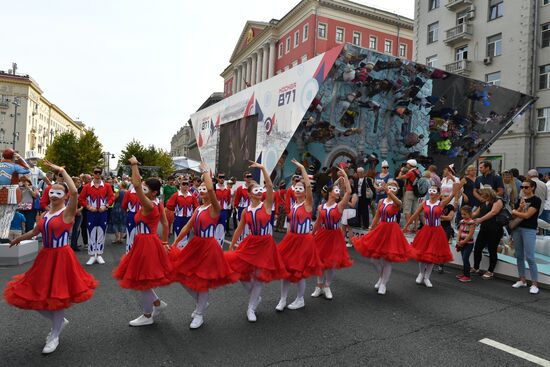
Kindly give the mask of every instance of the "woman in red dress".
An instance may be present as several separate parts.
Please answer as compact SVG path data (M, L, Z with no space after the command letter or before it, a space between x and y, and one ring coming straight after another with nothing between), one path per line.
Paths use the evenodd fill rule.
M43 240L43 247L31 268L23 274L15 276L13 280L9 282L4 291L4 297L6 302L18 308L36 310L52 322L52 328L46 339L42 353L46 354L54 352L59 344L59 336L63 328L68 324L68 320L64 317L65 309L76 303L81 303L91 298L97 285L96 280L82 268L69 244L70 233L77 209L78 197L78 192L71 178L64 169L48 162L43 162L64 177L64 184L53 184L49 191L49 210L38 223L33 230L11 241L10 247L18 245L22 241L27 240L41 233Z
M274 199L272 183L269 174L263 165L252 162L250 168L261 168L265 181L265 190L253 181L248 187L248 193L251 203L246 209L233 236L229 251L225 253L226 258L233 271L237 272L243 285L250 295L247 313L248 322L256 322L256 309L261 300L262 284L288 276L283 262L272 236L273 229L272 216L272 204ZM246 225L249 229L248 234L234 252L233 250ZM265 191L265 201L261 200Z
M129 160L132 170L132 175L131 179L140 203L140 208L135 215L135 220L137 232L129 252L122 257L118 266L113 270L113 277L118 280L119 285L123 288L141 291L143 304L143 314L129 322L129 326L146 326L154 323L153 317L159 314L161 309L167 306L165 302L160 300L154 291L155 287L163 286L170 283L171 265L166 248L162 246L167 244L167 239L169 231L168 222L166 218L164 208L157 197L160 193L161 183L158 178L149 178L142 183L138 167L139 162L133 155ZM158 238L157 229L159 221L162 225L163 242Z
M333 297L330 287L331 282L337 269L344 267L348 267L352 265L348 252L344 235L340 226L341 222L342 214L348 203L351 193L351 187L346 172L342 168L338 168L341 178L331 187L324 187L323 192L325 195L326 202L318 207L318 211L317 220L313 228L313 234L320 259L323 265L324 272L322 277L317 277L317 285L311 296L318 297L322 294L328 299L332 299ZM345 192L343 197L340 201L340 189L337 184L340 180L344 180Z
M320 276L322 272L322 264L319 258L314 239L311 233L313 202L311 184L308 175L304 166L295 160L291 161L300 169L302 176L302 181L296 183L292 188L296 198L295 204L291 207L288 231L278 247L279 252L285 265L286 269L289 274L282 282L281 289L281 298L275 309L281 313L287 305L287 300L290 284L292 282L297 284L298 291L296 299L288 307L290 310L299 309L305 306L304 296L306 284L305 278L315 275Z
M170 255L174 266L173 281L180 282L196 301L196 307L192 314L193 319L190 325L190 329L197 329L203 324L205 311L208 305L208 293L210 289L238 281L238 275L231 270L225 258L221 247L215 237L215 230L218 223L221 208L215 192L208 168L205 163L201 161L200 168L203 180L198 189L202 205L195 210L190 220L183 228L171 246ZM184 248L180 250L176 245L190 232L192 228L194 236Z
M398 184L392 180L383 186L383 190L387 193L388 197L380 200L377 211L369 231L366 235L352 238L352 241L355 248L362 256L371 258L379 274L379 278L374 288L378 290L378 294L383 295L386 293L386 287L391 274L391 262L406 262L415 257L415 252L406 239L397 222L397 216L402 203L396 196L398 189Z
M418 252L416 258L419 265L419 273L416 279L417 284L423 284L430 289L433 286L430 280L431 273L435 264L443 264L453 260L453 256L451 252L447 236L441 224L441 217L443 212L443 208L448 205L459 192L463 185L462 180L461 183L455 183L453 187L453 191L451 196L447 196L441 201L439 187L435 185L431 186L428 191L429 199L412 214L404 228L408 228L409 224L416 220L422 211L424 212L425 224L415 237L411 246Z

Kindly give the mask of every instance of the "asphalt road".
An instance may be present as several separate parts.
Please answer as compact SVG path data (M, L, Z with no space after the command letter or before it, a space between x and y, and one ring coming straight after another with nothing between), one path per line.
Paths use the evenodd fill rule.
M169 305L152 326L137 328L128 327L128 321L141 314L139 293L121 289L111 277L111 272L123 252L122 245L109 245L105 255L106 265L95 265L88 269L101 283L93 298L86 303L73 306L66 312L70 323L63 331L57 351L49 356L41 356L44 339L50 328L49 322L35 312L22 310L0 303L0 364L4 366L315 366L534 366L531 362L478 342L484 338L489 338L550 361L550 291L546 290L535 296L530 295L527 289L514 290L509 281L496 279L485 281L477 277L471 284L461 284L455 279L456 269L449 269L443 274L433 274L434 288L430 289L414 284L418 266L413 262L395 265L386 296L378 296L372 286L378 278L370 262L350 250L355 263L353 267L339 271L332 286L334 297L332 301L309 298L315 284L314 278L308 281L306 308L277 314L274 310L279 298L279 283L275 282L265 287L257 314L258 322L250 325L246 319L247 297L242 285L236 284L212 291L204 326L196 331L188 328L194 303L181 286L174 284L156 291ZM1 287L14 275L25 271L30 264L12 268L0 268ZM86 253L78 253L83 264L87 258ZM290 301L296 293L292 287Z

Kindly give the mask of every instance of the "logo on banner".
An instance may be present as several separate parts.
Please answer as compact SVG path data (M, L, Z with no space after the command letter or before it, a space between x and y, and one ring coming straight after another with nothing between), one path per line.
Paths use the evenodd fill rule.
M296 82L287 85L279 89L278 106L279 107L286 105L290 103L294 103L296 99Z

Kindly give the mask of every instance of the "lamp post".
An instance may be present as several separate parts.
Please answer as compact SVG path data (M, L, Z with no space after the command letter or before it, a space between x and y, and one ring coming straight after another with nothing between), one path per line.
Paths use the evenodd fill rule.
M109 175L110 173L110 161L111 157L113 160L115 157L115 155L109 152L103 152L104 164L106 163L106 174Z
M16 139L18 135L16 130L17 122L17 111L19 106L20 108L20 104L19 97L14 97L14 99L12 103L14 106L14 121L13 136L13 140L12 147L14 151L15 149L16 143Z

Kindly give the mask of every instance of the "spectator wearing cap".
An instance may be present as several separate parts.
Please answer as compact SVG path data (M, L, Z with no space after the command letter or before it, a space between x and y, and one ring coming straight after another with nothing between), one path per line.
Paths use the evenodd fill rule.
M532 180L536 185L534 195L540 199L542 203L545 203L547 198L547 188L544 182L543 182L539 179L539 175L537 170L536 169L532 169L527 172L527 180ZM523 198L524 194L525 194L523 189L520 194L520 198ZM539 212L540 215L542 212L543 207L542 204Z
M381 199L385 199L387 196L383 187L388 181L393 178L390 172L389 168L389 164L385 159L381 164L381 172L377 173L374 180L376 192L375 203L378 203ZM376 209L376 204L372 206Z
M442 186L441 185L441 178L438 176L437 171L437 166L435 165L430 165L427 170L430 172L430 178L432 182L432 184L438 187Z
M417 177L421 174L417 167L417 161L414 159L409 159L406 163L405 167L402 167L398 176L397 177L398 180L404 180L405 186L405 191L403 197L403 213L405 214L405 218L407 222L413 213L415 212L419 205L419 198L416 197L413 190L413 184ZM411 224L413 225L412 232L416 231L417 221L415 221ZM404 228L404 232L406 233L410 230L408 228Z
M495 192L497 196L502 198L504 193L504 187L503 182L501 177L495 173L492 169L492 163L488 160L483 160L479 165L479 170L481 175L476 178L475 185L474 196L479 202L483 202L480 193L480 189L484 186L490 186Z
M369 207L373 198L375 190L374 180L366 174L363 167L358 167L356 172L357 176L354 180L354 193L356 193L358 197L357 216L359 222L359 226L362 226L363 229L367 229L369 226Z

